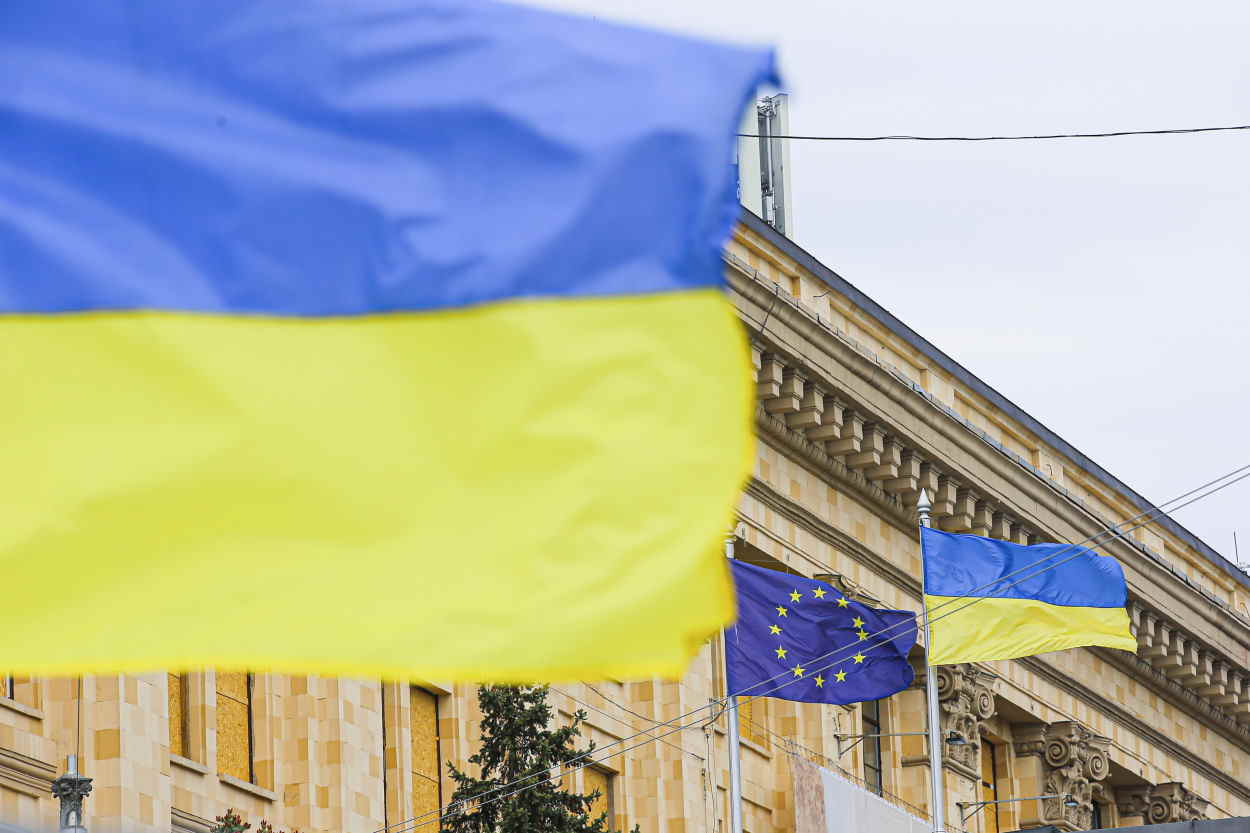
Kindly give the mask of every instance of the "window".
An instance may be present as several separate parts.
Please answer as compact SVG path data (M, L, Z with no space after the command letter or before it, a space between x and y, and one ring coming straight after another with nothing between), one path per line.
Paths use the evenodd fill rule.
M1104 817L1102 804L1098 802L1093 802L1092 806L1091 829L1104 829Z
M879 796L883 794L882 748L881 743L882 723L880 705L880 701L866 701L861 704L862 732L866 737L863 738L864 760L864 779L868 788ZM867 737L874 734L877 737Z
M217 671L216 679L217 768L219 772L255 784L253 745L253 703L254 675L247 672L227 672Z
M995 745L987 738L981 737L981 801L994 802L999 800L997 777L997 762L998 754ZM999 833L1000 827L999 809L1001 805L997 804L986 804L983 811L985 819L982 829L983 833Z
M441 809L441 774L438 726L438 699L436 695L418 686L410 686L410 699L412 754L411 760L413 817L420 817L426 814L437 815Z
M769 747L769 736L767 731L768 721L768 698L759 696L753 697L748 695L737 698L739 727L740 737L764 748Z
M587 795L597 791L598 795L594 802L590 807L589 816L593 820L606 813L608 829L613 829L614 805L612 790L613 786L613 774L607 771L588 766L583 769L584 786L583 793Z
M34 679L29 677L10 675L0 675L0 695L32 708L38 708Z
M191 750L188 714L188 682L186 674L167 673L168 701L169 747L170 754L185 758L191 757Z

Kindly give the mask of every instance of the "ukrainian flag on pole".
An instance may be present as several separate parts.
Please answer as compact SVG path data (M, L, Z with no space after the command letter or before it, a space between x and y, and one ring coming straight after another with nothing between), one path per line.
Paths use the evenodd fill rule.
M751 388L746 340L722 288L719 249L736 215L732 158L735 124L757 84L772 78L771 54L480 0L145 0L75 4L71 15L36 0L9 0L0 16L0 422L6 444L0 500L0 664L10 671L54 674L210 666L309 672L509 681L681 674L699 640L733 618L733 593L719 546L751 457Z
M1081 646L1102 646L1136 653L1137 647L1125 608L1127 590L1122 568L1116 560L1083 547L1051 543L1025 546L978 536L948 533L921 527L925 577L925 606L931 617L928 663L937 665L1021 657Z

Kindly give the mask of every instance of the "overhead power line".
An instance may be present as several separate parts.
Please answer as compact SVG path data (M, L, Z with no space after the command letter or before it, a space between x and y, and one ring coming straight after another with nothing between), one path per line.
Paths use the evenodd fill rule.
M558 774L543 778L536 773L499 786L475 799L458 802L448 808L432 811L378 829L375 833L405 833L441 822L453 809L463 806L492 804L558 779L591 765L625 753L678 732L698 726L705 721L680 722L708 709L724 708L732 696L725 696L662 723L646 718L655 725L570 759L565 765L577 764ZM969 591L975 593L997 584L1005 579L1036 568L1041 568L995 589L1000 592L1057 567L1081 555L1080 547L1106 535L1117 538L1153 521L1155 516L1164 514L1163 506L1179 503L1167 511L1174 511L1201 500L1250 477L1250 465L1244 465L1224 475L1074 544ZM850 649L863 650L882 645L907 628L908 623L900 622L870 635L876 641L866 646L854 643L816 657L809 662L830 661L812 670L818 673L845 662L851 656ZM780 690L792 682L788 670L737 693L739 707ZM988 598L959 596L937 605L929 613L931 622L943 619ZM933 611L959 603L965 603L934 618ZM616 751L598 758L591 755L615 746L622 746ZM742 694L779 680L778 684L748 696ZM1039 566L1073 550L1071 555L1045 566ZM643 736L645 740L627 746L623 744ZM650 733L666 727L672 727L656 735Z
M900 134L865 136L800 135L786 134L763 136L757 133L738 133L739 138L767 138L812 141L863 142L900 141L936 142L972 142L1107 138L1133 136L1193 134L1250 130L1250 124L1212 127L1111 131L1105 132L1002 135L968 136L929 136Z

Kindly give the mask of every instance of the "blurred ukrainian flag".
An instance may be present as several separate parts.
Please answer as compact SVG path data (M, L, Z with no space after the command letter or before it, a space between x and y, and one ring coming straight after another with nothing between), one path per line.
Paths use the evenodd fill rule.
M0 205L0 382L4 387L5 473L0 501L0 656L12 671L60 674L208 666L474 680L540 680L681 674L699 639L732 618L732 592L718 544L750 462L750 372L742 331L720 287L719 248L734 218L733 129L752 90L772 75L770 54L477 0L98 3L59 16L33 0L16 0L0 32Z

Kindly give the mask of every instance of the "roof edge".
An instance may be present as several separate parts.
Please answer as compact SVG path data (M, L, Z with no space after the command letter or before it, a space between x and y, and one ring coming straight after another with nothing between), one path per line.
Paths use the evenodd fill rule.
M744 206L740 214L743 225L764 238L829 286L845 296L895 334L982 397L1064 455L1079 468L1126 498L1142 512L1156 511L1160 513L1153 521L1179 537L1245 587L1250 587L1250 578L1226 558L1137 492L1121 481L926 339L791 239L783 235Z

